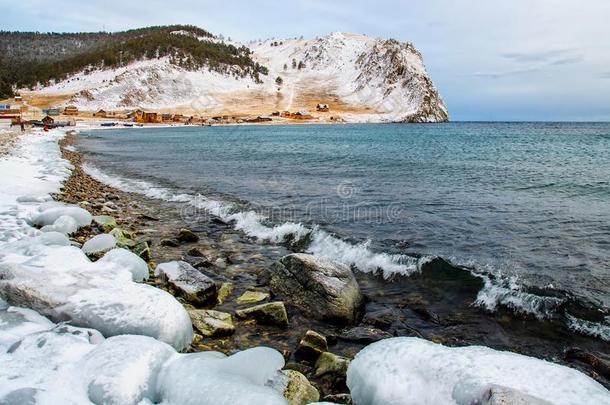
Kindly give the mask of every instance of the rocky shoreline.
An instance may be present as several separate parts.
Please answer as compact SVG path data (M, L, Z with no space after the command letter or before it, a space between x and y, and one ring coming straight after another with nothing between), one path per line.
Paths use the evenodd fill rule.
M584 337L566 336L559 323L545 323L507 313L485 314L470 305L481 282L440 259L429 262L420 276L388 280L304 253L302 245L260 243L246 237L218 218L187 213L180 204L151 199L110 187L92 178L83 169L84 157L74 149L77 132L26 139L14 156L1 164L6 171L18 171L24 161L23 188L12 190L2 207L18 204L19 210L6 210L0 242L8 254L0 254L0 349L0 358L8 367L0 373L0 402L29 403L43 395L47 403L65 403L65 396L81 396L95 403L139 403L140 399L173 404L230 403L248 398L257 403L307 404L322 400L335 403L379 404L398 398L434 403L571 403L571 398L608 398L604 388L573 367L605 384L609 368L603 354L603 343ZM74 385L57 388L69 375ZM550 362L516 354L511 351L554 360ZM40 376L31 376L32 368L41 368ZM130 368L137 363L141 376ZM553 388L545 379L553 377ZM555 363L571 364L572 369Z
M173 205L158 201L151 201L131 193L126 193L97 181L82 170L83 156L70 147L76 140L76 133L70 131L60 142L63 157L74 166L71 176L54 198L65 203L78 205L92 213L95 222L90 226L82 228L71 238L81 245L96 237L110 232L117 241L117 246L129 249L147 262L151 271L147 283L170 292L183 304L191 318L195 335L188 352L215 350L229 354L260 345L272 347L284 354L291 379L287 390L295 391L291 404L310 403L319 399L351 403L345 382L347 368L352 357L366 344L391 335L373 327L350 327L360 319L365 299L351 270L331 263L321 263L309 255L293 254L282 246L264 247L265 254L260 253L260 247L244 239L227 224L211 219L206 229L190 227ZM292 274L305 274L303 267L310 268L310 278L294 281ZM340 329L348 331L335 353ZM279 299L293 297L288 303ZM316 289L309 293L306 287ZM315 308L313 315L309 308Z
M191 302L170 282L152 273L148 283L173 293L189 311L196 335L189 351L216 350L228 353L260 345L273 347L285 355L288 368L299 370L313 382L322 395L343 395L346 391L344 374L350 359L368 344L391 336L413 336L451 345L484 344L498 349L515 351L533 356L558 360L586 372L608 387L608 360L603 357L603 343L588 337L571 337L565 341L547 338L542 345L539 336L566 335L561 325L503 311L491 315L472 307L471 303L481 287L481 281L441 260L431 262L421 277L398 278L388 283L379 277L332 266L328 269L307 255L299 260L299 247L256 243L217 218L192 218L175 204L146 198L138 194L126 193L97 181L82 170L83 155L66 146L74 144L77 134L70 132L60 143L63 155L76 167L56 198L66 203L79 204L93 214L111 216L123 232L133 238L132 246L127 246L146 260L152 270L160 262L181 261L189 272L202 275L208 280L199 282L215 285L208 301ZM321 358L337 360L342 371L329 376L319 372L315 358L303 358L301 346L311 335L318 335L326 341L328 354ZM328 279L340 282L349 297L337 297L337 291L320 289ZM75 239L80 242L104 230L103 226L81 229ZM349 303L350 310L337 309L336 302L324 301L330 297L341 304ZM307 267L322 269L320 273L305 271ZM210 325L218 326L218 331L210 331ZM300 274L314 274L310 280ZM311 289L311 294L298 294ZM570 353L582 353L577 358Z

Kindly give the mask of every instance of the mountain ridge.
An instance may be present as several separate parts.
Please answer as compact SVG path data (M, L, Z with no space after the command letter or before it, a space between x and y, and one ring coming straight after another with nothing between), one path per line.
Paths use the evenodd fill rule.
M55 79L29 86L41 95L72 94L67 102L85 110L142 108L183 112L190 114L268 114L273 111L314 109L317 103L330 103L333 117L348 122L440 122L449 120L448 111L426 70L421 54L412 43L388 39L374 38L359 34L337 32L313 39L271 39L240 44L192 26L169 26L134 30L113 34L113 38L130 38L139 33L145 35L147 30L161 31L157 42L144 48L146 52L118 62L115 54L97 64L91 64ZM119 50L122 57L129 41L122 39L121 45L110 49ZM198 59L189 53L190 49L201 49ZM166 46L152 55L150 51L160 44ZM0 51L3 42L0 34Z

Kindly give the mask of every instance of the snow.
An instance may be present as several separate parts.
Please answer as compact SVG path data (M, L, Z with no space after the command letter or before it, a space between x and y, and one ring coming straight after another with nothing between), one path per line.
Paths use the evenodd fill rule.
M148 266L146 262L134 253L122 248L116 248L118 249L113 249L106 253L97 263L110 263L115 264L131 272L133 281L143 281L149 278Z
M46 225L41 228L41 231L46 232L58 232L64 234L71 234L77 231L79 227L78 223L74 217L67 215L61 215L54 221L52 225Z
M192 339L192 326L187 312L175 298L165 291L131 281L144 278L147 273L139 259L124 253L111 253L108 258L92 262L81 249L71 245L65 236L55 231L42 232L31 225L56 226L58 220L69 222L65 217L71 217L79 226L90 225L92 216L84 209L50 201L50 193L57 192L71 171L71 165L62 158L57 142L64 134L57 129L43 135L42 131L35 131L22 139L13 152L0 160L0 173L12 173L0 178L0 232L0 296L13 305L31 308L57 321L70 321L73 325L97 329L105 336L125 334L140 334L153 337L180 349L187 347ZM84 247L87 252L109 248L109 244L95 245L113 237L106 235L88 240Z
M84 243L82 247L82 251L87 254L92 254L106 252L112 249L116 246L116 240L114 236L109 234L101 234L95 236Z
M557 405L589 403L610 404L610 392L589 377L574 369L545 361L509 352L503 352L480 346L450 348L421 339L404 337L388 339L369 345L358 354L350 365L347 375L347 383L355 403L362 405L451 404L461 405L482 403L484 394L493 386L501 386Z
M168 405L208 404L213 405L248 403L275 405L286 404L281 392L270 387L284 364L283 355L272 349L261 347L239 352L229 357L217 352L207 352L192 354L179 354L171 346L146 336L123 335L105 339L95 331L56 324L30 310L12 307L0 309L0 365L0 403L19 404L119 404L160 403Z
M96 70L87 74L82 73L40 90L43 94L76 93L75 98L67 103L76 105L82 110L143 108L148 109L183 109L191 111L232 111L236 108L235 99L251 97L253 93L268 98L270 104L281 103L277 108L293 111L310 108L304 101L304 95L319 94L321 104L337 98L353 108L354 112L340 114L348 122L373 122L400 121L420 110L430 91L436 93L435 88L429 89L428 76L420 54L411 44L385 40L351 33L333 33L326 36L309 40L269 40L251 45L253 59L269 69L269 74L261 77L263 83L255 83L251 77L242 78L210 71L206 68L195 71L189 71L171 64L168 58L138 61L120 68ZM439 97L436 116L427 116L427 120L439 120L440 111L447 111ZM306 64L304 69L292 69L292 59ZM283 85L278 87L274 80L279 76L283 79ZM216 38L202 38L208 41L229 43ZM272 46L275 41L283 45Z

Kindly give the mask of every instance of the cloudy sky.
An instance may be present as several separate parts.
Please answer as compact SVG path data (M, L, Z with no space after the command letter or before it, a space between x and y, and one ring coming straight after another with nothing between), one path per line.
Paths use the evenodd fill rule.
M149 0L145 1L113 0L84 2L80 0L55 0L52 7L43 0L21 0L4 7L0 19L0 29L38 31L113 31L152 25L185 23L196 25L218 34L245 41L258 38L306 36L315 37L334 31L355 32L413 42L422 52L428 69L447 104L453 120L610 120L610 0L486 0L368 1L294 0L285 2L275 1Z

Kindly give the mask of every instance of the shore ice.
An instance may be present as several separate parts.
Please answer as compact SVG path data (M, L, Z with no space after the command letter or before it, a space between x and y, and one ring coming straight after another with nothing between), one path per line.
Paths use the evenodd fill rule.
M574 369L515 353L498 351L482 346L472 346L452 348L417 338L403 337L387 339L367 346L352 361L347 374L347 383L355 403L359 405L455 404L464 405L484 403L485 393L495 386L505 387L556 405L573 405L585 403L610 404L610 392L591 378Z
M175 350L185 348L192 340L192 326L187 313L174 297L162 290L132 281L148 278L148 265L135 255L125 249L112 249L96 262L91 262L82 250L72 245L66 235L72 232L72 225L83 226L91 222L91 215L85 210L51 201L50 193L57 191L70 172L70 165L61 158L57 142L62 135L58 130L42 135L39 131L24 138L10 156L0 159L0 173L7 174L0 177L3 193L0 197L0 365L0 403L15 404L162 403L168 405L180 405L192 402L217 405L239 403L286 404L281 391L271 387L270 380L274 379L285 363L281 354L273 349L263 348L250 349L227 357L220 353L180 354ZM32 226L50 227L44 233ZM41 313L61 322L57 324L45 317ZM184 381L191 381L186 391ZM16 303L30 308L19 308Z

